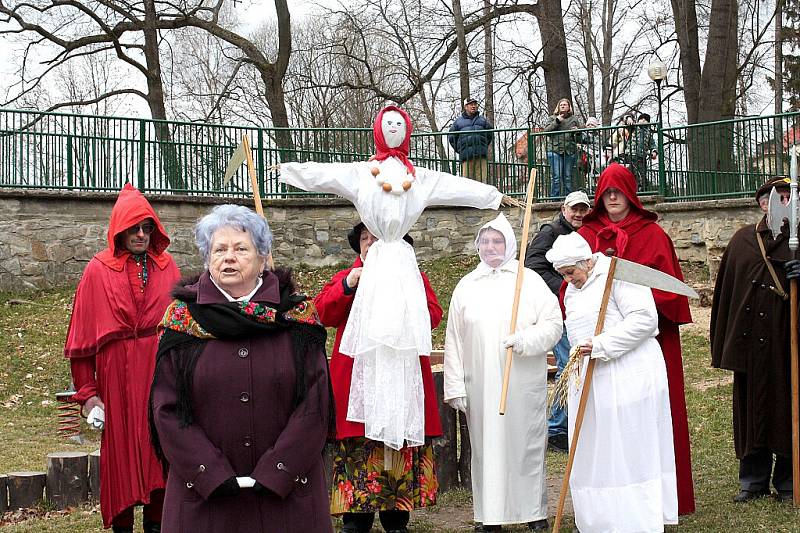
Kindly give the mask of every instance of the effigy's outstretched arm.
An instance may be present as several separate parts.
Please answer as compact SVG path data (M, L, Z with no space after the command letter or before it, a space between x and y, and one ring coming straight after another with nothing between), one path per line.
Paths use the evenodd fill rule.
M314 162L300 163L281 163L279 181L306 191L335 194L353 202L357 197L359 179L357 167L363 163L318 163Z
M504 196L495 187L466 178L417 167L417 175L422 174L421 185L427 189L427 205L467 206L482 209L498 209Z

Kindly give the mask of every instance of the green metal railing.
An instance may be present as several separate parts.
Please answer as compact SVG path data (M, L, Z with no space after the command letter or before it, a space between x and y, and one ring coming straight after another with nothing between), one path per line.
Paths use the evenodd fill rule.
M374 152L371 128L290 129L266 128L0 109L0 187L90 191L118 191L127 180L144 192L199 195L250 196L250 181L243 166L227 184L221 182L228 161L244 135L249 135L261 196L269 198L313 195L281 185L271 168L282 161L353 162L368 159ZM794 144L800 112L660 129L658 123L630 128L608 127L548 133L529 128L499 129L484 132L490 140L486 162L461 162L450 141L469 152L471 139L483 142L471 132L451 135L447 132L413 134L410 158L419 166L472 177L485 173L487 180L508 195L524 195L531 167L538 170L536 193L538 200L562 197L566 190L551 191L553 161L569 164L573 189L594 190L599 174L611 160L620 160L636 171L641 194L659 194L669 200L685 200L749 196L769 177L788 173L788 145ZM555 161L550 153L556 135L569 135L567 157Z

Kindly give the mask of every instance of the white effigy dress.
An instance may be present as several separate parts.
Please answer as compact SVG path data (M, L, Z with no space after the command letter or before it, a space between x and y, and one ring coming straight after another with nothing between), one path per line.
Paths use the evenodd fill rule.
M574 346L592 338L594 355L599 356L596 363L570 480L570 488L577 526L581 533L613 532L618 533L661 532L666 524L678 524L677 494L670 408L665 363L656 337L658 317L650 288L614 280L602 334L593 336L611 258L594 253L595 265L581 290L569 284L565 294L566 322L570 345ZM584 358L581 367L580 383L571 382L569 390L569 432L572 439L578 405L588 360Z
M382 442L396 450L404 446L418 446L424 444L424 425L423 388L418 356L431 353L430 320L423 283L413 248L402 239L426 208L433 205L467 206L482 209L498 209L503 195L494 187L461 177L417 167L415 180L410 189L400 194L384 192L371 171L377 167L383 180L398 184L408 177L408 169L397 157L390 157L382 161L347 163L285 163L281 165L280 181L307 191L337 194L353 203L367 229L379 239L369 249L340 347L341 353L355 357L347 420L365 423L365 437Z

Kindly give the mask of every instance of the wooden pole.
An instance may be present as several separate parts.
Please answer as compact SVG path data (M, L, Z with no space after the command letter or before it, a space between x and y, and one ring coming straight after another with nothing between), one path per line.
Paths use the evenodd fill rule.
M249 138L247 134L243 134L243 142L245 153L248 172L251 180L251 184L256 212L263 217L264 217L263 207L257 178L255 172L255 167L251 149L249 143ZM267 258L267 265L270 270L274 270L274 261L271 251Z
M554 523L553 532L559 532L562 515L567 493L569 489L569 480L585 411L596 359L590 358L588 364L583 384L570 445L569 454L561 489ZM595 337L602 332L617 263L616 257L612 257L607 277L595 330Z
M515 290L513 302L509 335L515 334L521 289L524 271L524 262L527 248L531 214L532 205L537 172L536 168L531 168L526 197L526 204L523 222L522 234L520 246L520 251ZM509 381L513 355L513 349L509 347L506 354L499 412L500 416L505 414Z
M791 360L791 394L792 436L793 503L795 507L800 507L800 408L799 399L800 383L798 355L798 302L797 279L790 279L790 328L791 350L790 354Z

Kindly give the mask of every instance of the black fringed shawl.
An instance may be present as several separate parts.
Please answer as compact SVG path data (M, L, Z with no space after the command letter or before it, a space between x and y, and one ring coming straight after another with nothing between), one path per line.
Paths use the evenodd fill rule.
M231 302L219 304L197 304L197 290L198 276L183 279L176 285L172 295L175 299L170 305L159 328L161 333L156 359L154 378L149 407L149 422L153 447L166 472L167 464L154 421L152 390L155 386L159 364L166 358L170 357L176 374L177 412L182 428L193 423L192 406L193 375L198 360L210 339L226 340L243 338L279 331L288 331L292 339L294 365L296 378L294 390L293 404L297 407L304 399L307 391L305 363L307 358L325 350L326 332L320 322L312 301L298 292L289 269L280 268L272 272L264 271L264 276L273 275L279 277L280 303L274 308L255 302ZM329 424L335 424L334 405L329 379Z

